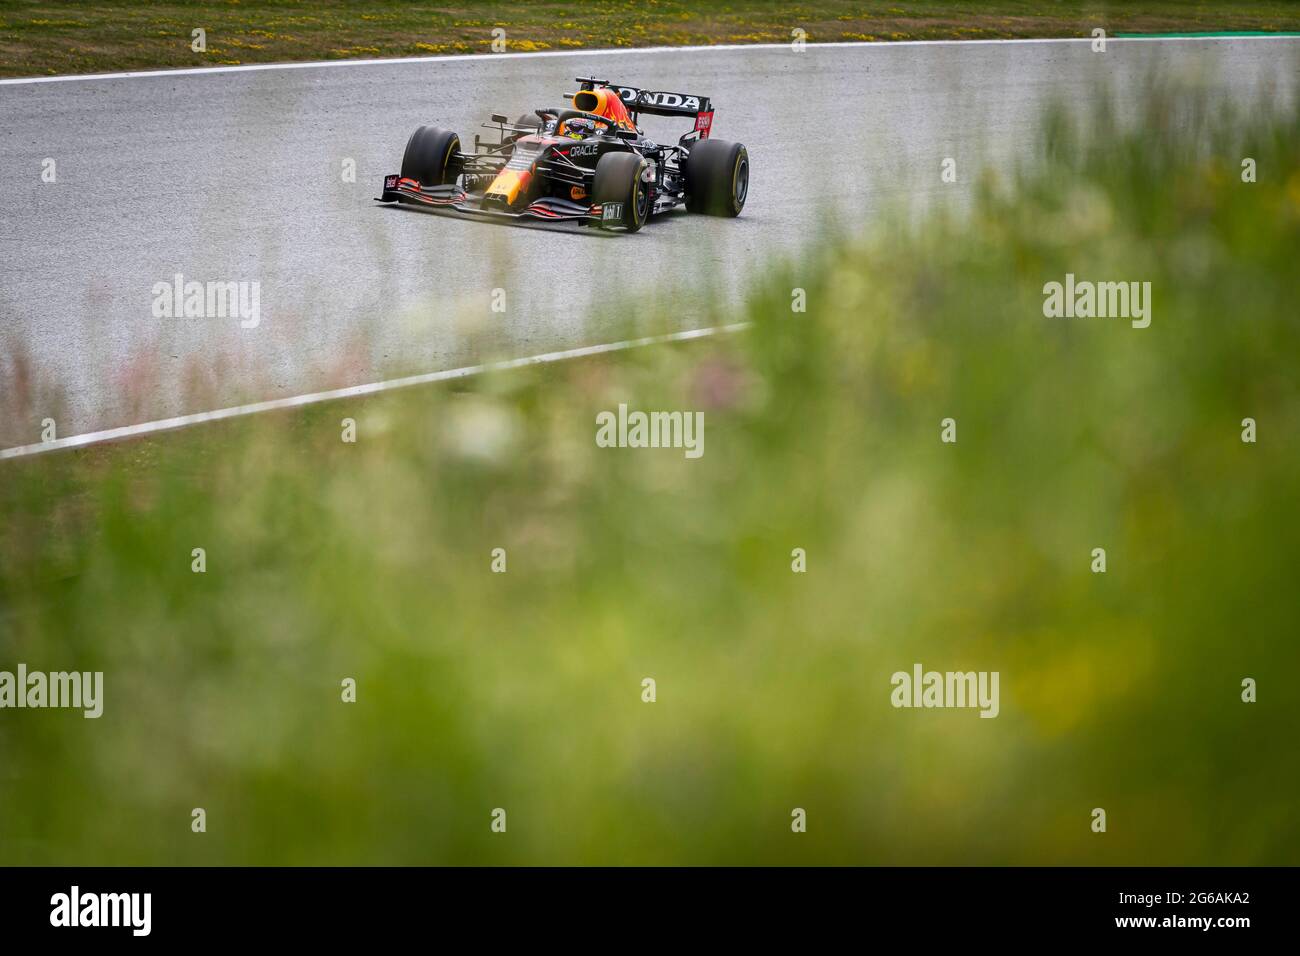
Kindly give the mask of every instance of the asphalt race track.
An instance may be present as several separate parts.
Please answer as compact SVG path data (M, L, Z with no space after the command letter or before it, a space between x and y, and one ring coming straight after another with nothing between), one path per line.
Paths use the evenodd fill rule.
M0 345L11 395L0 397L0 448L38 441L41 417L57 417L60 437L178 414L623 338L640 302L670 304L673 326L638 324L641 334L711 325L771 257L795 254L816 236L829 209L848 222L863 222L888 203L962 202L980 164L1032 161L1036 116L1053 97L1087 112L1105 87L1128 109L1146 95L1149 77L1179 78L1240 101L1295 95L1300 39L1221 39L1159 42L1112 40L1106 53L1093 53L1087 42L879 44L789 48L697 49L419 61L0 84ZM397 171L408 134L422 122L451 127L468 142L491 111L512 115L561 102L575 76L588 73L641 87L708 94L716 103L715 137L745 142L753 165L748 207L737 221L674 213L632 236L608 236L577 227L518 228L374 204L382 175ZM189 279L260 282L260 323L244 329L237 318L159 318L152 315L153 287L180 274ZM652 118L649 131L669 143L690 125ZM17 401L15 368L41 388ZM958 184L940 183L943 158L957 159ZM490 311L494 288L506 289L506 312ZM44 159L55 159L55 183L41 182ZM343 177L346 160L355 161L355 183Z

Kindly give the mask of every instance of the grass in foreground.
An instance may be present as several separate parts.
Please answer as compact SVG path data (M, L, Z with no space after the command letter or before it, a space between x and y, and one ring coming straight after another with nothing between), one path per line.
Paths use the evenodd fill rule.
M1113 34L1185 31L1294 31L1300 28L1300 9L1291 0L1234 0L1218 3L1161 1L1139 4L1086 0L961 2L957 0L894 0L874 3L822 0L792 4L773 0L740 0L730 3L673 0L516 3L500 0L446 4L384 0L251 0L145 3L138 0L112 0L72 5L39 0L0 0L0 76L18 76L292 61L491 52L494 28L504 28L509 52L665 45L791 42L793 28L806 30L807 42L1088 36L1099 25ZM206 32L206 52L192 51L192 31L199 27Z
M1300 255L1300 121L1257 116L1245 127L1155 99L1140 136L1046 124L1040 170L985 188L967 220L936 219L831 247L771 278L741 335L198 429L141 442L4 464L0 491L0 668L104 670L105 712L0 711L0 863L754 863L1295 864L1300 857L1295 750L1300 483L1296 260ZM595 447L595 415L622 402L639 409L703 409L705 455ZM1001 715L892 709L890 675L912 667L1001 672ZM1042 286L1065 275L1152 281L1153 322L1044 318ZM1240 156L1257 159L1259 182L1240 182ZM339 441L343 417L357 419L357 444ZM1094 547L1107 548L1107 573L1089 573ZM957 419L958 443L939 442L944 417ZM808 312L790 312L793 286L807 289ZM808 811L808 833L790 832L792 808ZM1092 808L1106 808L1108 833L1090 832ZM207 810L207 833L190 833L192 808ZM791 573L791 549L807 549L807 573ZM1258 703L1240 702L1244 677L1258 681ZM505 836L488 829L496 807L509 813ZM1258 442L1240 441L1244 417L1258 421ZM496 547L507 549L507 573L488 570ZM345 677L357 679L357 703L340 702ZM207 573L191 573L194 547L206 548ZM657 680L657 702L641 702L645 677ZM1212 132L1199 150L1184 129Z

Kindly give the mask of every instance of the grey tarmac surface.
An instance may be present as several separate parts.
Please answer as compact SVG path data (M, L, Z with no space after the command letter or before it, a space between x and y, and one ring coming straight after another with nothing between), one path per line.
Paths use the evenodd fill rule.
M859 225L890 203L964 202L980 164L1033 161L1035 123L1054 97L1086 114L1106 88L1127 111L1148 94L1148 79L1181 81L1244 104L1295 96L1300 39L1111 42L1103 54L1083 42L968 43L683 50L451 60L0 85L0 448L38 441L42 418L55 417L60 437L186 413L648 334L715 325L774 257L795 256L817 237L828 214ZM576 227L517 228L374 204L382 175L398 170L406 138L423 122L453 128L468 142L491 112L518 113L558 103L588 73L633 85L711 95L717 108L714 137L745 142L753 162L749 204L735 221L673 213L632 236L611 236ZM260 282L260 325L244 329L237 318L154 318L153 286L178 274L190 279ZM688 126L654 118L648 132L670 143ZM958 183L945 186L938 175L945 156L957 160ZM493 289L505 289L506 312L491 312ZM45 158L55 160L56 183L40 180ZM355 162L355 183L342 176L346 160ZM658 306L668 320L646 318Z

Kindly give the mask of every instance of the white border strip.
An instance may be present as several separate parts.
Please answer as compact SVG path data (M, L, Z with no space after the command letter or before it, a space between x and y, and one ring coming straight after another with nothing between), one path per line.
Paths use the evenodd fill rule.
M254 64L103 73L8 78L0 79L0 85L11 85L160 77L340 67L355 67L529 58L602 56L710 51L761 50L790 50L790 43L758 43L682 46L630 47L581 50L555 50L509 53L457 54L429 56ZM883 49L924 45L928 46L1055 43L1092 43L1092 37L1024 38L997 39L809 42L805 50L852 47ZM1273 35L1227 36L1219 35L1159 37L1106 37L1110 43L1146 42L1201 42L1211 40L1271 40L1298 39L1296 33L1281 33Z
M487 373L504 371L604 354L653 345L679 342L737 332L748 328L751 323L741 322L718 327L690 330L618 342L594 345L460 368L420 374L401 378L288 397L81 434L52 441L0 449L0 460L26 457L58 450L83 447L124 439L160 433L194 425L355 397L366 396L409 387L453 380Z

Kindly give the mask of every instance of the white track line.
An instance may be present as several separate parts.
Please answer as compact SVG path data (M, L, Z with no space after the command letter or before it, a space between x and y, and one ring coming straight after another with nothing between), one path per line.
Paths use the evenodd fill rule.
M431 56L255 64L107 73L24 77L0 79L0 85L12 85L178 76L338 67L352 67L554 57L581 57L710 51L763 50L790 49L790 43L765 43L761 44L728 44L697 46L634 47L564 51L554 50L511 53L460 54ZM809 42L804 50L851 47L882 49L923 45L962 45L1057 43L1092 43L1092 37L1073 38L1043 38L887 41L873 42L859 41ZM1208 40L1262 40L1297 39L1297 33L1275 35L1150 37L1106 37L1109 43L1148 42L1202 42Z
M31 456L63 449L78 448L118 440L160 433L199 424L355 397L367 396L393 390L458 379L491 372L498 372L622 351L639 347L685 341L741 331L749 327L748 321L718 327L691 330L612 343L601 344L460 368L420 374L401 378L260 402L82 434L56 440L0 450L0 460Z

